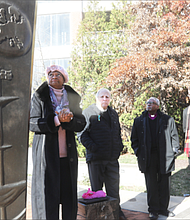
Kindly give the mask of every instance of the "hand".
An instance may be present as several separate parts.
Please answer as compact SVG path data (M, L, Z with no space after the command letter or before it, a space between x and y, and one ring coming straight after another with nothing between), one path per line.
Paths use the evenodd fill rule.
M60 122L70 122L73 118L73 113L72 112L68 112L68 109L63 109L59 112L55 111L58 116Z

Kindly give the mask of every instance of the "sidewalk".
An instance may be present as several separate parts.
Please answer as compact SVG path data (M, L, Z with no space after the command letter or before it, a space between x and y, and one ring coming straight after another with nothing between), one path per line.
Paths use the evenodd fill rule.
M148 213L147 208L148 210L147 203L147 195L146 193L142 193L130 191L120 190L120 200L121 207L124 213L128 220L149 220ZM169 218L160 215L158 219L159 220L173 219L174 220L184 220L182 219L190 220L190 197L185 197L171 196L170 199L169 210L174 212L175 213L175 217L167 217ZM80 186L78 187L79 191L79 198L81 198L83 193L87 191L87 187L85 186Z
M121 207L124 213L128 220L149 220L148 214L147 199L146 201L147 194L143 192L136 192L130 191L120 190L120 200ZM124 164L120 164L120 186L137 186L145 188L144 176L138 169L137 165ZM158 220L174 219L172 220L190 220L190 197L175 196L171 196L170 199L169 210L175 212L175 217L168 218L160 215ZM31 195L31 183L32 165L31 158L29 158L28 163L28 174L27 209L27 214L26 219L31 219L31 199L30 201ZM88 173L87 166L85 162L79 162L78 179L80 183L84 177L88 177ZM88 186L78 185L78 198L81 198L83 193L88 190ZM78 220L80 219L80 213L78 213Z

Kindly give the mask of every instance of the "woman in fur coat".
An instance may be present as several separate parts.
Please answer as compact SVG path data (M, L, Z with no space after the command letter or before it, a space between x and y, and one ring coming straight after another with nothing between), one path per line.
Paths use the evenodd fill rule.
M32 188L32 215L33 219L49 219L54 220L59 219L59 208L61 203L62 219L69 220L75 220L77 215L77 177L78 163L75 137L75 133L83 130L86 124L86 122L79 104L81 99L78 93L69 86L64 84L68 82L68 75L62 66L52 65L46 71L47 82L44 82L37 90L33 96L31 104L30 119L30 129L34 134L33 145L32 149L33 163Z

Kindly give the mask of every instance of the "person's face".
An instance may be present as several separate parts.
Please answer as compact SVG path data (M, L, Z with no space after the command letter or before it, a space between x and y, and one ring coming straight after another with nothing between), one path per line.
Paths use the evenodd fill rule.
M154 99L149 99L146 104L146 110L149 112L156 112L159 108L159 107Z
M63 75L59 72L57 71L53 71L55 72L49 72L48 77L48 82L50 86L56 89L61 89L64 83L64 79Z
M100 92L98 96L98 101L101 106L104 110L106 110L110 102L110 97L109 93L105 92Z

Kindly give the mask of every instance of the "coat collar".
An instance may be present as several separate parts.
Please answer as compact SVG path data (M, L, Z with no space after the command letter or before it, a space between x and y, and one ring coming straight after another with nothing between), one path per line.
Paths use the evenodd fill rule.
M49 99L50 99L50 95L49 88L47 81L45 81L45 82L41 84L41 85L36 91L37 96L42 100L40 101L45 101ZM78 93L71 87L68 85L64 85L65 89L66 90L68 94L68 98L70 99L70 96L74 95L75 99L74 101L78 101L78 102L80 101L80 97Z
M44 102L46 101L50 101L51 103L49 88L48 83L46 80L44 83L43 82L36 91L36 96L39 97L40 100ZM65 89L67 92L68 97L69 101L69 105L72 105L70 106L77 104L75 103L80 103L81 99L80 95L71 87L68 85L64 85Z
M49 89L47 81L43 83L42 84L36 91L37 96L42 100L40 101L47 101L45 100L49 99L50 96Z

